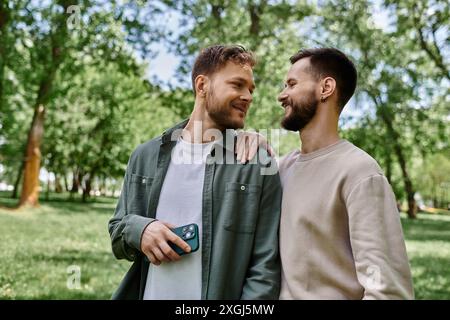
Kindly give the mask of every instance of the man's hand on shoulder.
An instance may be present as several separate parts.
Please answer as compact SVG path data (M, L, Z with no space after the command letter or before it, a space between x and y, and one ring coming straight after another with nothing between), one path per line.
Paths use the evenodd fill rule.
M262 135L258 133L254 132L245 132L243 131L238 133L236 145L235 150L236 155L237 153L237 160L244 163L253 159L257 152L259 147L266 149L271 156L275 156L275 153L268 143L267 139Z

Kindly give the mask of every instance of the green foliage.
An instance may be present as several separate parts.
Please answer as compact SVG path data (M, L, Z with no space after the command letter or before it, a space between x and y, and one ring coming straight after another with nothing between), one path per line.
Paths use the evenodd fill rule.
M449 125L448 46L449 10L445 0L357 1L332 0L321 1L177 0L110 2L85 0L78 3L81 9L78 24L69 28L64 45L65 53L55 77L47 109L47 122L42 152L46 169L61 175L79 168L83 173L101 177L121 177L130 153L135 146L161 133L165 128L190 115L194 102L189 76L194 59L201 48L218 43L241 44L255 52L258 62L254 72L257 89L246 122L246 130L278 129L283 112L277 100L289 64L289 57L303 47L336 46L351 56L357 65L359 76L357 92L352 102L344 109L342 135L375 157L387 174L398 197L406 197L404 172L414 177L413 182L421 181L415 177L430 173L420 165L432 154L445 152L448 147ZM56 29L61 21L62 7L57 1L40 2L10 1L0 7L0 15L7 17L0 25L0 160L4 168L2 180L13 184L19 168L32 116L31 107L35 101L40 81L47 72ZM164 44L182 60L176 75L182 86L165 88L145 80L146 60L151 62L155 53L150 47L155 43ZM272 140L281 155L299 147L298 135L283 132ZM164 18L168 11L176 12L181 24L175 28ZM385 15L385 26L380 26L377 16L382 11ZM420 190L426 198L432 193ZM351 121L345 121L356 114Z
M13 185L21 165L28 133L33 117L33 107L43 91L49 99L41 100L46 108L45 140L42 147L43 163L47 170L63 175L77 168L84 174L121 177L131 151L139 144L158 134L176 118L170 110L164 110L161 106L158 89L143 79L145 64L137 60L138 55L150 57L149 45L164 34L156 21L150 18L161 13L155 2L130 1L125 4L86 0L74 2L48 2L42 3L19 1L13 3L9 1L0 8L0 17L6 9L9 18L1 26L0 41L2 45L0 52L0 116L0 160L5 169L1 180ZM77 4L74 11L65 11L68 4ZM55 65L55 52L62 52L61 57ZM54 45L58 43L64 44L60 47Z
M416 15L415 6L406 5L406 1L395 1L396 5L391 5L387 0L384 9L388 14L389 24L386 28L378 27L372 14L376 12L374 2L366 1L327 1L322 4L320 11L323 17L323 23L319 30L331 30L328 40L343 50L351 54L357 65L359 76L356 100L362 115L357 123L344 134L365 150L376 157L385 169L398 196L414 194L414 185L407 186L414 160L448 146L448 129L444 129L448 123L448 106L445 112L442 107L442 102L448 93L441 85L446 75L441 72L430 73L430 69L437 66L425 62L430 60L425 49L417 47L418 34L409 30L400 16L407 12L411 17ZM442 6L436 6L435 2L422 1L420 5L424 11L442 10ZM403 180L405 187L401 189L399 183ZM445 49L435 46L436 52ZM442 27L436 24L435 29ZM443 28L449 27L444 24Z

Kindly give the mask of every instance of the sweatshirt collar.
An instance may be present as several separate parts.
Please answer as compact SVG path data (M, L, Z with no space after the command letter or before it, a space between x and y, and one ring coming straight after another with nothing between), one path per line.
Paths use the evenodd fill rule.
M325 147L312 152L306 154L302 154L300 151L298 156L297 161L300 162L311 160L318 157L328 154L338 149L342 146L349 143L348 142L348 141L344 139L341 139L337 141L337 142Z

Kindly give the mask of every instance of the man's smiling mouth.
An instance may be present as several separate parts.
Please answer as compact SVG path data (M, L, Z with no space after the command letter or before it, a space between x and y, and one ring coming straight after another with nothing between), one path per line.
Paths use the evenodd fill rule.
M244 106L235 104L232 104L232 107L244 113L245 115L246 113L248 108Z

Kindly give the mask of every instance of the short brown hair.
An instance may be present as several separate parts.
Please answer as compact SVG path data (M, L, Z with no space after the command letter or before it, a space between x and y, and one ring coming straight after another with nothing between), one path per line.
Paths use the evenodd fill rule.
M253 53L249 51L242 46L238 45L213 45L202 50L195 61L191 76L193 89L195 94L195 80L198 75L211 75L224 66L229 61L241 64L248 64L253 68L256 63Z
M310 58L311 71L318 80L328 76L335 79L338 93L338 103L341 110L350 99L355 91L357 80L357 71L352 61L341 51L335 48L316 48L312 49L305 49L301 50L290 58L290 62L293 64L299 60L305 58Z

